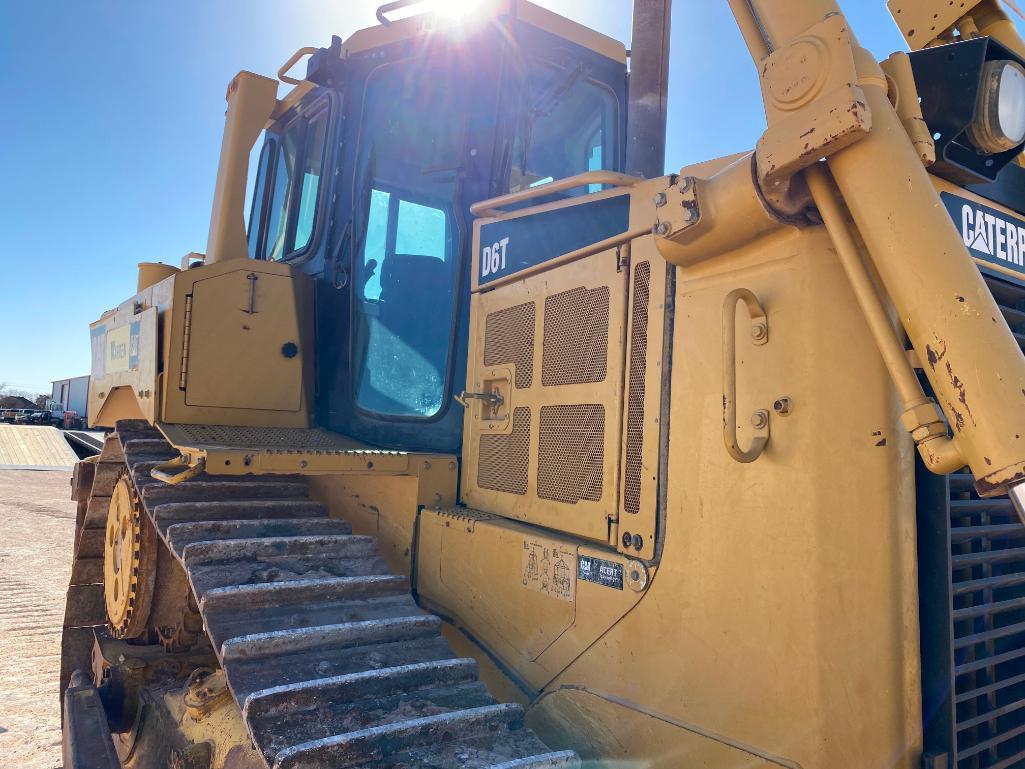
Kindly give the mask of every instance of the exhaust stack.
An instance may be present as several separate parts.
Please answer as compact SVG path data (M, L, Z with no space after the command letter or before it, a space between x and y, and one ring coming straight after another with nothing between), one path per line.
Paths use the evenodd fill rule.
M633 26L630 59L626 157L625 173L650 178L662 176L665 172L665 155L671 16L672 0L634 0Z

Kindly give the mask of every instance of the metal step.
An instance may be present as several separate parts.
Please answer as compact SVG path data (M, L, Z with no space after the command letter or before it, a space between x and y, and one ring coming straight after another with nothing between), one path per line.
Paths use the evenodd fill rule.
M329 518L324 507L310 501L305 481L292 477L198 477L173 487L152 481L148 474L163 444L136 434L125 440L127 462L138 470L133 476L144 505L170 550L185 568L207 630L256 747L271 766L281 769L396 766L449 768L554 769L579 766L575 753L550 751L524 724L520 706L497 704L479 680L476 662L456 658L440 633L441 621L416 607L405 578L390 573L372 538L352 535L349 524Z

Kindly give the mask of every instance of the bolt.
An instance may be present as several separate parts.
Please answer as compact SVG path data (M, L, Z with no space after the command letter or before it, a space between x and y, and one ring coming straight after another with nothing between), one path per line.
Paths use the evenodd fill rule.
M632 541L632 536L629 532L625 532L622 536L622 540L624 548L630 548Z
M667 196L665 192L660 192L653 197L653 202L656 207L662 207L666 205L667 201Z
M757 341L764 340L767 336L767 328L764 322L757 322L752 325L751 332L752 339Z
M632 538L632 544L635 549L641 550L643 546L643 539L641 535L635 534Z
M431 463L428 461L424 461L423 466L423 470L427 470L431 469Z
M768 415L765 411L759 410L752 415L751 420L752 427L758 430L764 429L768 424Z
M661 236L666 236L670 231L670 227L669 222L661 221L656 223L653 230L654 234Z
M456 462L454 461L450 461L448 466L450 471L455 471L457 467Z
M318 663L316 669L318 674L323 676L328 674L331 670L331 665L326 661L322 661Z
M781 416L786 416L791 413L792 403L790 397L785 396L776 400L773 405L774 411Z

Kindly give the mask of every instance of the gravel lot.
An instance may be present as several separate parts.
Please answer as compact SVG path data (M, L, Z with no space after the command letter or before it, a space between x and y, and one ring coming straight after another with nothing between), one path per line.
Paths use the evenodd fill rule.
M28 769L58 769L61 765L60 710L58 695L60 641L65 592L70 573L70 563L75 517L75 504L69 498L70 473L59 471L0 470L0 657L0 761L3 765Z

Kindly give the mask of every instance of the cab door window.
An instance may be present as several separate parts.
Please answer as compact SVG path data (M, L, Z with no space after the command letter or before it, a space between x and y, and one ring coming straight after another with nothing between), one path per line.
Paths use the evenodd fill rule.
M355 255L352 356L354 402L357 408L382 418L431 419L447 404L459 258L460 231L456 213L457 173L463 145L458 90L451 87L444 74L434 75L429 64L422 69L404 62L381 66L368 80L361 132L365 142L360 146L359 199L356 215L359 246Z

